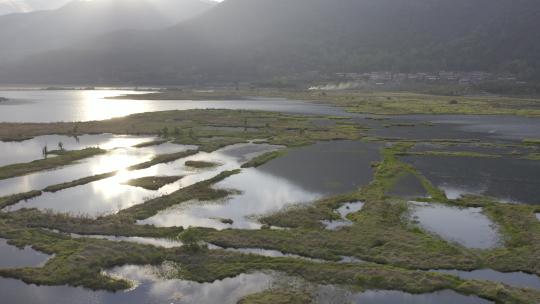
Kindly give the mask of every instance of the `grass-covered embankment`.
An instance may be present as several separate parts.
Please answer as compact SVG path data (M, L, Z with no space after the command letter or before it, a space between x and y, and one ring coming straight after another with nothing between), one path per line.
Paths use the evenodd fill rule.
M239 171L225 171L212 178L178 190L170 194L148 200L142 204L138 205L122 210L117 213L93 218L81 216L78 217L67 214L60 214L49 212L42 212L35 209L26 210L22 209L4 215L13 221L25 226L34 227L38 227L85 235L106 235L129 236L162 237L175 237L182 228L157 228L149 226L137 225L136 221L146 219L169 207L194 200L207 201L217 200L227 196L231 193L227 190L215 189L211 186L219 182L232 175L239 173Z
M40 191L28 191L30 192L16 194L8 196L0 197L0 209L13 205L23 200L28 200L39 196L43 193Z
M242 168L255 168L263 165L272 160L282 156L286 154L286 150L280 150L278 151L274 151L268 152L264 154L254 158L242 165Z
M149 176L151 177L146 177L135 179L130 180L125 183L127 185L138 187L148 190L157 190L161 188L166 185L173 183L183 178L183 176Z
M249 295L240 300L237 304L309 304L314 302L312 295L307 292L297 291L293 291L285 289L271 289L255 294Z
M540 299L540 292L515 288L491 282L471 281L462 280L448 275L419 271L406 270L401 268L367 263L363 264L320 263L290 258L274 258L241 254L219 250L210 250L203 248L184 247L168 249L126 242L114 242L103 240L84 238L73 239L68 236L36 229L27 229L11 225L0 219L0 237L9 239L12 244L19 246L31 245L35 249L55 256L41 268L0 269L0 276L20 279L28 283L47 285L60 285L65 284L95 289L102 289L114 291L129 288L130 282L106 277L101 270L128 264L143 265L157 265L169 260L177 265L178 271L175 277L198 282L209 282L235 276L245 272L270 270L293 276L298 276L307 281L317 284L335 284L355 287L360 290L373 289L385 289L400 290L411 293L424 293L447 289L451 289L466 294L472 294L495 300L499 303L534 303ZM263 298L260 294L256 299L265 299L268 295ZM282 296L290 292L282 291Z
M74 151L67 151L57 156L34 161L27 163L14 164L0 167L0 180L29 174L45 170L49 170L68 165L80 160L97 155L106 153L108 151L98 148L86 148L86 149Z
M214 162L198 161L186 161L185 164L188 167L199 169L211 168L219 166L220 164Z
M145 169L159 164L172 162L198 153L198 150L189 150L170 154L164 154L155 156L152 160L131 166L125 169L128 171L133 171ZM67 189L91 183L97 181L115 176L119 171L115 171L82 178L72 181L54 185L49 186L42 190L45 192L56 192Z
M26 139L41 135L56 134L65 135L110 133L117 134L142 135L157 135L176 143L182 144L197 145L201 151L210 152L224 146L263 138L272 143L286 145L308 144L320 140L359 139L359 134L363 129L361 125L348 121L322 126L316 122L322 120L331 120L328 117L297 115L257 111L213 110L187 110L185 111L169 111L138 114L102 121L71 123L0 123L0 140L15 140ZM223 130L208 130L208 125L217 128L226 128Z
M392 289L420 293L449 289L465 294L473 294L502 303L539 303L539 292L487 281L467 281L448 275L426 272L431 269L457 269L466 270L491 268L502 271L523 271L540 274L539 239L539 225L534 213L540 211L532 206L504 205L484 197L466 197L460 200L450 200L410 165L400 161L400 156L407 154L416 141L391 141L378 138L388 143L382 151L383 160L373 164L375 171L374 180L362 189L264 216L260 220L264 225L284 227L288 229L233 230L166 228L138 225L137 221L146 219L169 207L193 201L216 201L231 193L216 189L211 186L239 171L225 172L209 180L186 187L166 196L156 198L114 214L91 218L31 210L21 210L0 214L0 236L20 246L29 245L56 256L42 269L0 270L2 276L17 278L33 283L53 285L64 284L114 290L125 288L127 282L112 280L102 276L101 269L128 264L158 264L166 260L178 263L178 278L206 283L247 272L272 270L317 284L337 284L361 289ZM200 144L201 149L212 149L229 144L263 138L268 142L289 146L339 138L354 139L360 137L361 127L348 122L325 127L312 123L312 118L244 111L211 111L207 113L192 112L194 118L190 121L184 113L174 111L146 116L172 141L188 144ZM414 175L430 195L429 201L459 206L482 206L487 215L497 223L506 239L503 247L489 250L470 249L444 240L425 231L409 220L409 207L406 199L387 195L399 178L405 175ZM198 241L204 241L225 247L270 249L324 260L317 262L295 258L274 258L201 248L197 246L169 249L126 243L87 239L72 239L67 235L45 232L39 228L54 229L68 233L171 238L193 233ZM361 201L365 203L363 210L346 216L353 226L327 231L321 221L341 219L335 210L346 202ZM268 292L246 298L255 301L269 300L279 303L279 299L297 296L289 290L282 290L273 298ZM246 127L257 131L239 131L207 130L201 127L206 124L234 127ZM369 263L337 263L342 256L356 257ZM269 158L264 157L253 162L260 165ZM461 153L453 153L454 157L471 156Z
M272 97L285 98L293 100L310 101L329 104L345 108L348 112L384 115L425 114L496 115L515 115L540 117L540 111L538 107L540 99L496 96L450 96L405 92L385 92L350 90L332 90L328 91L308 90L292 90L257 89L240 91L224 90L217 90L213 92L181 91L171 91L148 94L115 97L121 99L168 100L193 100L202 99L206 100L225 99L237 99L247 96Z

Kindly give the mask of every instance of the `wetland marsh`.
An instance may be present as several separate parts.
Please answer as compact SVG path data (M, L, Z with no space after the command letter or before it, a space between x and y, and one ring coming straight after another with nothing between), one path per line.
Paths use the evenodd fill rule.
M12 303L33 303L39 295L41 303L307 303L540 303L540 244L540 174L536 139L540 137L539 118L524 117L527 109L491 108L489 114L518 114L514 116L472 116L467 112L486 101L472 98L460 111L446 106L444 99L387 93L393 105L384 111L376 101L380 96L358 93L330 94L313 101L311 93L270 93L276 98L252 97L222 100L214 96L165 95L170 99L158 101L160 94L107 99L133 91L76 92L14 91L0 93L11 100L0 106L15 109L0 113L0 171L10 172L11 164L28 169L44 159L43 146L53 148L60 143L67 152L99 147L102 153L73 160L61 160L53 166L20 173L0 180L0 294ZM44 102L58 108L56 114L35 120L32 108ZM412 104L408 113L395 113L404 106L392 100L406 97ZM29 114L14 119L9 113L16 110ZM440 101L441 109L432 108Z

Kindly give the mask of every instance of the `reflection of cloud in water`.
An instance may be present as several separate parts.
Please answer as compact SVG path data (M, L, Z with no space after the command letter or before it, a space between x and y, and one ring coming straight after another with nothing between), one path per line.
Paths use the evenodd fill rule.
M113 269L109 273L116 277L121 277L129 280L138 282L138 287L127 293L147 293L146 297L158 301L172 301L172 303L229 303L234 304L244 296L262 291L270 287L273 281L273 277L268 274L259 273L249 274L243 274L233 278L229 278L211 283L201 283L179 280L165 280L160 278L161 272L174 272L176 269L161 269L168 266L157 267L143 266L124 266Z
M309 192L293 184L289 181L260 171L256 169L248 169L239 174L231 177L217 184L217 188L241 190L242 194L234 195L222 203L204 203L194 202L188 205L174 207L163 211L151 218L140 223L166 227L175 226L199 226L220 229L230 228L249 229L257 229L261 226L248 216L259 215L279 210L288 205L295 203L311 202L321 197L321 194ZM216 219L233 219L234 223L230 225L224 224Z
M0 196L42 189L48 186L65 182L89 176L119 170L131 165L150 160L158 152L157 148L143 148L139 149L127 147L120 147L108 152L108 153L87 158L66 166L51 170L43 171L18 177L2 180L0 182ZM185 150L184 146L176 145L175 151ZM172 149L171 147L164 146L165 148Z
M127 271L128 277L140 279L141 283L136 289L114 293L62 286L49 287L45 286L28 285L16 280L0 278L0 293L5 303L29 303L56 304L71 304L75 303L86 304L118 304L151 303L183 304L206 303L235 304L242 298L250 294L257 293L269 288L274 280L271 275L259 273L249 274L243 274L236 277L210 283L203 284L179 280L160 280L144 267L126 266L133 269ZM115 269L120 270L125 267Z
M465 195L480 195L486 191L486 187L470 188L464 187L466 186L461 187L454 185L445 185L447 184L439 186L439 187L445 194L448 199L458 199Z
M0 142L0 166L16 163L28 162L42 158L42 151L43 147L47 146L49 150L57 149L60 142L63 144L64 149L69 150L80 150L89 147L94 147L98 146L103 149L110 150L116 148L124 148L131 147L140 143L152 140L152 137L121 136L109 134L101 134L99 135L82 135L76 138L67 136L57 135L53 135L39 136L32 139L20 142Z
M141 203L149 199L168 194L201 181L214 177L222 171L235 169L239 168L244 158L252 155L256 156L269 150L275 150L277 146L248 144L241 144L228 147L212 153L201 153L169 163L159 164L146 169L134 171L121 171L115 176L76 187L67 189L54 193L45 193L41 196L26 202L22 202L10 208L12 210L23 208L30 208L51 209L55 211L94 216L115 212ZM108 172L124 168L130 165L149 160L156 154L172 153L195 148L191 146L187 146L168 144L164 144L155 147L118 149L100 158L88 160L84 168L90 167L95 174ZM155 191L124 185L128 180L151 176L169 176L167 175L186 176L182 179ZM187 160L200 160L216 162L224 165L218 167L202 170L195 170L184 165ZM28 189L39 189L51 184L59 183L90 175L79 173L73 178L64 177L53 183L46 180L39 180L44 184L40 187L30 184ZM57 175L52 175L58 179Z
M342 220L325 220L321 221L325 226L326 229L331 230L337 230L341 228L353 225L353 222L347 219L347 215L358 212L363 209L365 203L361 202L351 202L345 204L336 210L338 214L340 214Z
M298 101L274 98L256 98L256 100L198 100L194 101L186 100L141 100L107 99L103 98L127 94L143 94L149 92L135 91L103 90L87 91L57 91L28 90L24 91L0 91L2 96L10 99L10 103L17 107L4 107L0 113L0 121L11 122L43 122L103 120L115 117L121 117L137 113L174 110L209 109L256 110L291 113L322 115L352 115L345 112L341 108Z
M0 239L0 268L7 268L30 267L35 267L43 265L50 257L49 255L39 252L27 246L22 249L16 247L8 244L5 239Z
M432 232L451 242L456 242L467 247L485 249L498 246L500 242L500 237L494 223L482 213L482 208L461 208L448 206L440 204L433 204L412 202L412 214L415 220L418 220L421 226L427 230Z

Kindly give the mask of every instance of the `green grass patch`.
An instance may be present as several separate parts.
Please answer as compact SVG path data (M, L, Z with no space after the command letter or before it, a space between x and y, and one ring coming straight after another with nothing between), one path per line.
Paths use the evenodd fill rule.
M146 177L135 179L130 180L125 183L127 185L143 188L149 190L157 190L161 188L166 185L173 183L183 178L183 176L154 176L150 177Z
M201 169L210 168L216 167L220 165L220 164L212 162L200 161L186 161L185 164L187 166L193 168Z
M254 158L242 165L242 168L255 168L263 165L272 160L285 155L288 152L285 150L281 150L277 151L274 151L263 154Z
M130 95L119 98L137 99L141 98L157 100L179 100L183 99L194 100L200 98L208 100L212 96L225 98L234 96L235 99L245 96L275 97L329 104L345 108L348 112L361 113L368 113L378 115L432 114L492 115L503 115L540 116L538 108L539 99L535 99L494 96L453 96L447 96L406 92L363 91L359 90L327 91L323 94L319 91L296 90L256 89L254 90L235 91L227 90L217 90L211 93L204 93L193 91L175 91L144 95Z
M68 151L58 156L34 161L27 163L16 164L0 167L0 180L29 174L45 170L49 170L68 165L80 160L97 155L106 153L106 151L98 148L86 148L86 149L75 151Z
M313 298L310 293L304 292L294 291L282 289L270 289L259 293L250 295L240 300L237 304L308 304L313 303Z
M540 139L524 139L523 142L526 145L536 146L540 146Z
M39 196L43 193L40 191L31 191L29 192L16 194L8 196L0 197L0 209L13 205L21 201L26 200L28 200Z
M158 146L168 142L168 140L164 139L159 139L161 140L157 140L146 142L141 143L134 146L136 148L141 148L154 146Z

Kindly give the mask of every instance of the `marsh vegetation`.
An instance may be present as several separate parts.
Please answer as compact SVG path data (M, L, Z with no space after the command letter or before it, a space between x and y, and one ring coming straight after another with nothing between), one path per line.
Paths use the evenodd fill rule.
M152 282L169 280L181 291L186 281L217 284L248 276L261 280L232 301L242 303L289 303L324 302L323 289L348 300L411 301L481 303L534 303L540 301L540 293L532 283L523 288L505 277L522 271L535 278L540 274L540 223L533 193L520 201L527 204L506 204L494 186L452 194L438 178L437 172L454 172L466 186L474 185L475 178L467 179L452 163L462 162L492 170L504 159L505 170L537 166L537 160L531 159L539 150L534 140L446 139L435 132L429 140L372 136L377 127L391 133L404 127L412 132L430 127L431 122L408 124L356 116L306 115L238 110L189 110L138 114L109 120L77 123L1 123L0 137L5 140L25 139L50 134L96 134L105 133L153 136L133 145L136 151L175 144L168 153L154 155L141 162L31 191L0 197L0 226L0 237L20 248L28 246L52 257L41 267L1 268L0 276L33 284L52 286L64 285L110 291L130 288L132 278L144 282L137 291L142 293ZM104 205L103 213L66 213L50 202L59 201L71 210L83 210L83 202L68 199L73 192L91 198L91 190L105 186L105 193L115 194L123 187L130 195L116 206ZM24 175L58 166L57 159L67 157L60 166L72 166L72 151L59 148L59 155L32 163L17 165L6 176ZM444 101L391 93L390 97L410 106L410 113L452 112L444 108L436 111L431 105ZM467 222L471 238L460 240L462 229L449 236L454 227L443 227L449 214ZM342 95L334 103L353 112L371 108L373 113L383 113L372 101L356 102L360 108L355 110L343 103L347 99ZM131 277L144 267L167 265L166 275L150 279L141 274ZM457 113L471 111L488 101L460 99L458 104L443 102L448 106L464 106ZM523 178L509 175L508 180L515 193L527 193ZM449 160L440 164L440 170L430 170L421 164L431 158ZM272 284L284 276L303 282L286 286ZM466 275L484 269L495 271L498 276ZM501 103L491 108L492 114L511 111ZM539 178L533 170L525 176L534 184ZM353 100L379 98L371 95L355 95ZM483 179L491 184L500 180L494 174ZM391 106L383 114L391 114L403 108ZM160 247L160 240L175 243ZM494 239L488 244L482 243L487 236ZM85 289L73 289L84 297ZM410 204L411 200L422 201L421 205ZM31 285L17 286L23 291ZM396 290L378 293L371 290ZM8 286L15 281L1 281ZM41 163L54 161L55 166Z

